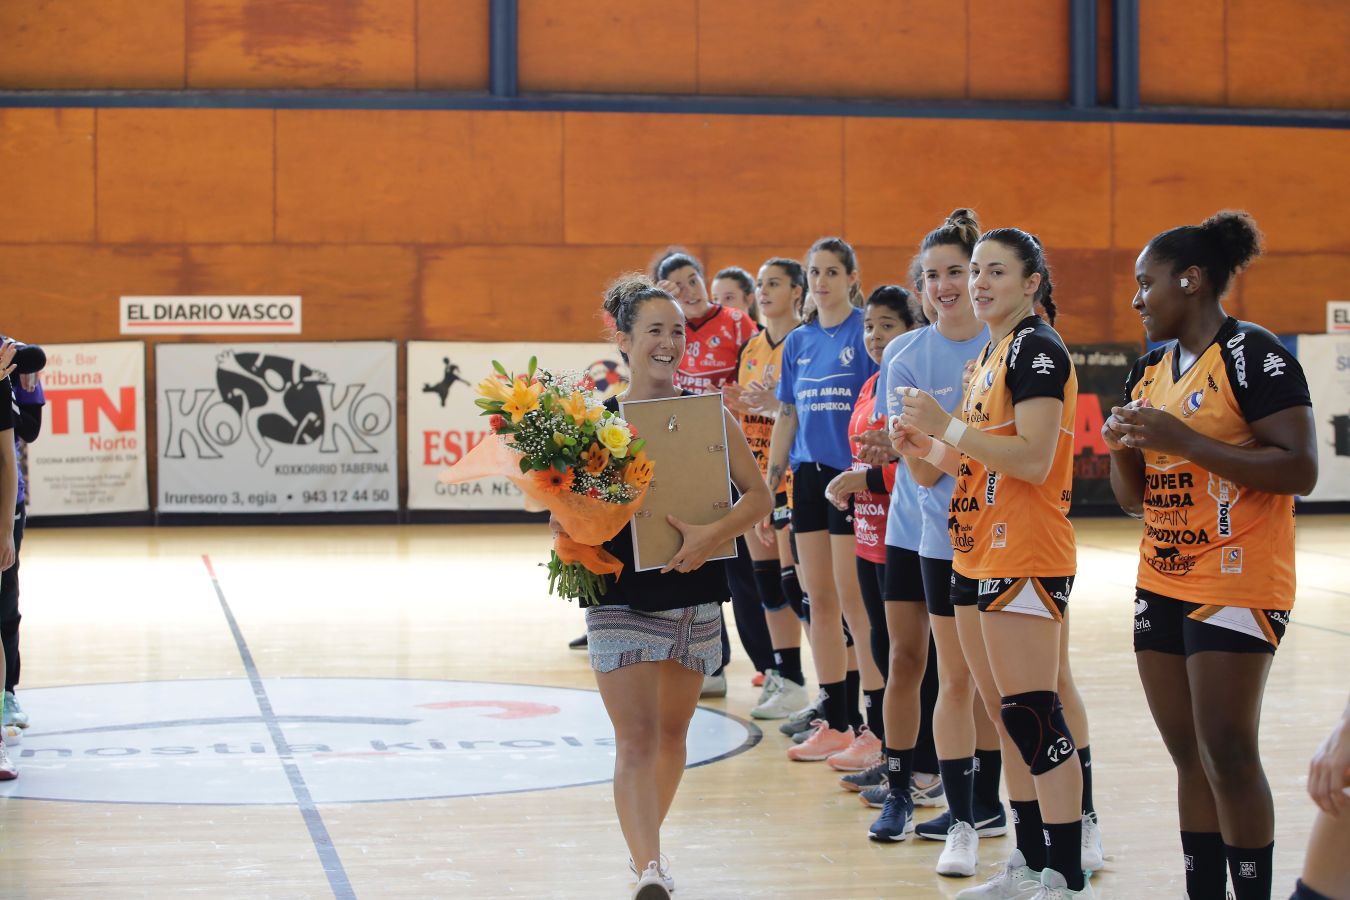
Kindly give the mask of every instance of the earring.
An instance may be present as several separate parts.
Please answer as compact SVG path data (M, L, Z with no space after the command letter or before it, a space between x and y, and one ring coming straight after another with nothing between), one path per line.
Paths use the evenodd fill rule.
M1185 277L1181 278L1179 283L1182 288L1188 288L1190 285L1189 279Z

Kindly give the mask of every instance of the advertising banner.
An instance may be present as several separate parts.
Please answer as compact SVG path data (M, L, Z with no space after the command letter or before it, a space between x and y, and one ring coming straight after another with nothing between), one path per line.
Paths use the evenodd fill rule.
M1297 357L1309 384L1316 427L1319 470L1317 487L1306 499L1312 501L1350 501L1350 335L1329 335L1299 335L1297 343Z
M628 375L616 348L610 343L471 343L410 341L407 345L407 424L408 508L444 510L521 510L522 494L507 479L487 479L449 486L438 481L437 476L488 435L487 422L473 402L478 397L476 385L493 372L491 362L498 359L507 370L524 372L531 356L537 357L539 366L554 371L579 371L588 373L607 397L620 392Z
M398 506L396 427L396 344L392 342L266 343L157 345L158 510L175 513L314 513L395 510Z
M1110 483L1110 453L1101 435L1101 429L1112 407L1121 404L1126 379L1136 359L1142 354L1138 343L1076 344L1068 347L1078 378L1078 391L1074 451L1073 509L1098 508L1118 508Z
M148 510L147 461L145 424L145 346L139 341L124 342L44 345L48 364L39 377L45 398L41 436L27 449L27 500L29 515L75 515Z
M120 330L122 334L150 335L179 334L249 335L270 334L301 334L302 297L296 296L123 296L119 304Z

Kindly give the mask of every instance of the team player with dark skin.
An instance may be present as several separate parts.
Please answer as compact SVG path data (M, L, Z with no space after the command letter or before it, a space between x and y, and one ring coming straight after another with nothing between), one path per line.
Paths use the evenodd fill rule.
M1268 330L1228 316L1221 303L1232 278L1261 252L1261 234L1247 213L1224 211L1198 225L1174 228L1153 237L1135 262L1137 290L1132 303L1150 340L1168 342L1138 360L1127 381L1125 399L1102 426L1111 456L1111 486L1123 509L1144 519L1136 595L1135 645L1138 668L1152 714L1178 772L1178 804L1189 900L1224 900L1228 873L1237 900L1269 900L1274 834L1273 802L1258 750L1258 730L1265 683L1295 598L1293 496L1311 492L1318 478L1315 428L1307 384L1298 362Z

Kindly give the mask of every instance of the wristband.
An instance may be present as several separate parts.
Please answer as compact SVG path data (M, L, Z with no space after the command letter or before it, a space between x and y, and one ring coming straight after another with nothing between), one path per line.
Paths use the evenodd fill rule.
M959 445L959 441L967 430L967 424L959 418L953 417L949 422L943 434L942 439L947 443L955 447Z
M929 452L924 455L923 460L936 467L941 468L941 463L946 454L946 445L941 440L933 439Z

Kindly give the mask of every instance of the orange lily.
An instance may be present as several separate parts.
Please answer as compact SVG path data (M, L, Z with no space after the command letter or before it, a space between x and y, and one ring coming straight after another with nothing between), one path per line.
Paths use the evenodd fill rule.
M573 418L574 424L579 426L588 421L593 423L599 420L603 414L603 409L599 407L587 408L584 395L580 392L574 392L567 398L562 400L560 404L562 411Z
M590 448L581 454L581 459L585 464L585 472L589 475L598 476L603 473L610 459L610 452L606 449L597 444L592 444Z
M477 388L480 395L488 400L505 402L512 398L506 384L500 377L491 376L481 381Z
M519 376L512 385L508 398L503 405L502 412L510 415L513 424L518 424L526 414L539 408L539 398L543 390L543 385L538 382L528 382L524 376Z
M624 481L639 488L645 487L652 479L654 472L654 464L643 450L635 456L624 469Z

